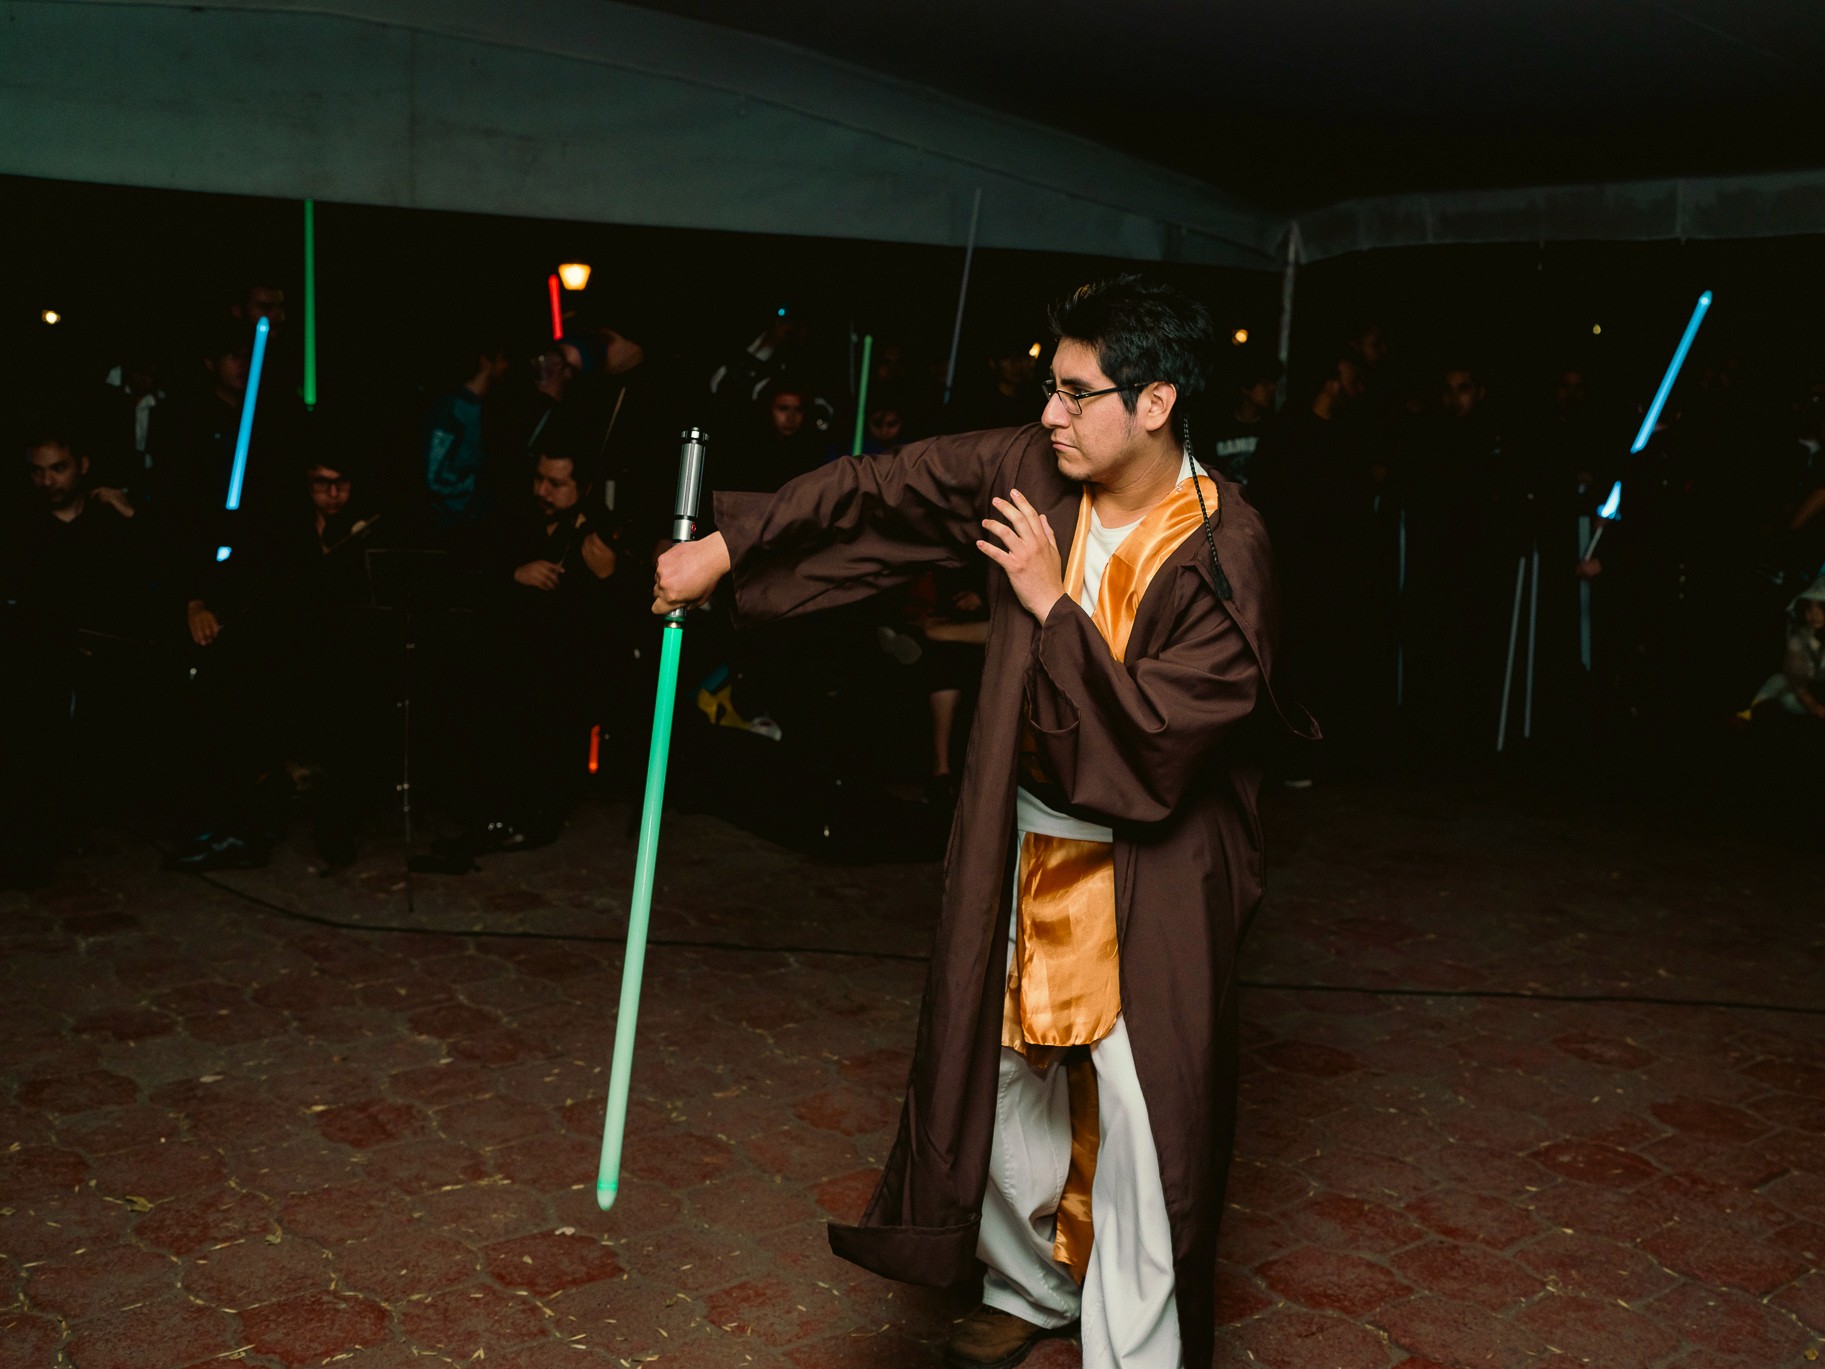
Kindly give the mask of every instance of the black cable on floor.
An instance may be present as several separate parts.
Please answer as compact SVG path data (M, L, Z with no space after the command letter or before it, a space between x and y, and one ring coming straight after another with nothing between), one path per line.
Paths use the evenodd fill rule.
M1630 1005L1753 1011L1825 1017L1825 1007L1756 1003L1732 1000L1686 999L1638 995L1573 994L1492 989L1456 990L1321 984L1293 984L1243 979L1237 981L1242 988L1274 992L1351 994L1384 997L1485 1000L1494 999L1604 1005ZM626 938L575 933L429 928L343 922L288 908L199 872L194 876L214 888L287 919L338 930L481 939L512 939L624 946ZM690 940L648 937L649 946L767 954L824 955L927 964L931 957L898 952L776 945L767 946L712 940Z
M218 880L206 872L190 872L195 878L223 892L289 920L346 931L480 939L509 939L625 946L625 936L604 936L588 934L488 929L473 930L339 921L285 906ZM927 963L930 956L882 951L784 945L756 945L735 942L659 938L648 935L648 945L656 946L781 954L811 954Z

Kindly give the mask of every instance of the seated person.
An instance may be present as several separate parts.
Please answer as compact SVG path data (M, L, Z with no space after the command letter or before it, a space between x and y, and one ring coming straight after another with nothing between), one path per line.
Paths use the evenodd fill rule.
M1752 709L1755 715L1772 714L1811 721L1825 720L1825 576L1821 576L1795 598L1789 608L1790 630L1782 671L1771 677L1758 693Z
M913 435L909 429L908 417L909 409L903 397L890 388L885 387L869 397L861 451L855 455L895 454Z
M760 417L749 437L735 445L734 460L727 463L719 478L726 487L772 493L787 481L820 465L820 440L808 414L813 399L809 386L788 377L771 382L760 399Z
M490 564L494 589L468 670L467 706L458 725L466 736L457 753L465 772L459 779L464 828L460 837L434 844L434 856L414 867L438 872L465 873L477 851L530 849L553 839L585 774L593 699L603 680L614 618L601 584L614 574L618 556L596 525L599 505L592 497L593 481L579 478L578 462L565 451L541 452L527 496L500 517Z

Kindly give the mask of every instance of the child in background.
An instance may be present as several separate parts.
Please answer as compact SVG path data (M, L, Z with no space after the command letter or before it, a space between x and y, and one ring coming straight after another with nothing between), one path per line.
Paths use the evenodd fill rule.
M1825 574L1794 599L1789 607L1790 631L1782 671L1769 679L1758 693L1752 711L1757 715L1778 710L1791 716L1825 720Z

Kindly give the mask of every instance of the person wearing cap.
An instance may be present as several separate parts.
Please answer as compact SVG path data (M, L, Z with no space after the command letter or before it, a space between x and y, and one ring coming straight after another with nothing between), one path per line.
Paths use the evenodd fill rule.
M836 1253L888 1278L945 1287L987 1268L981 1306L957 1324L945 1354L951 1369L1010 1369L1045 1338L1079 1329L1085 1369L1211 1369L1216 1348L1216 1249L1237 1106L1237 947L1262 895L1256 733L1277 708L1269 682L1277 639L1277 590L1263 525L1233 485L1210 480L1193 457L1184 407L1206 387L1216 342L1209 311L1170 286L1129 275L1078 289L1052 312L1057 345L1035 424L911 443L897 453L833 461L768 495L717 493L715 535L669 549L656 565L654 613L704 602L727 575L738 623L761 623L851 602L929 570L986 564L989 629L977 722L959 788L940 917L900 1131L861 1221L829 1228Z

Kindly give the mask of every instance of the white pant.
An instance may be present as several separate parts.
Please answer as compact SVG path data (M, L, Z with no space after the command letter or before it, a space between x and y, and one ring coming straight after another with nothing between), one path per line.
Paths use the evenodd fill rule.
M1100 1141L1091 1197L1093 1244L1081 1294L1068 1269L1052 1259L1056 1213L1069 1169L1071 1138L1067 1083L1062 1063L1038 1076L1017 1051L1001 1049L996 1118L977 1252L987 1266L983 1303L1050 1328L1080 1320L1083 1369L1182 1369L1171 1237L1156 1152L1124 1022L1119 1018L1111 1034L1090 1049L1097 1077Z

